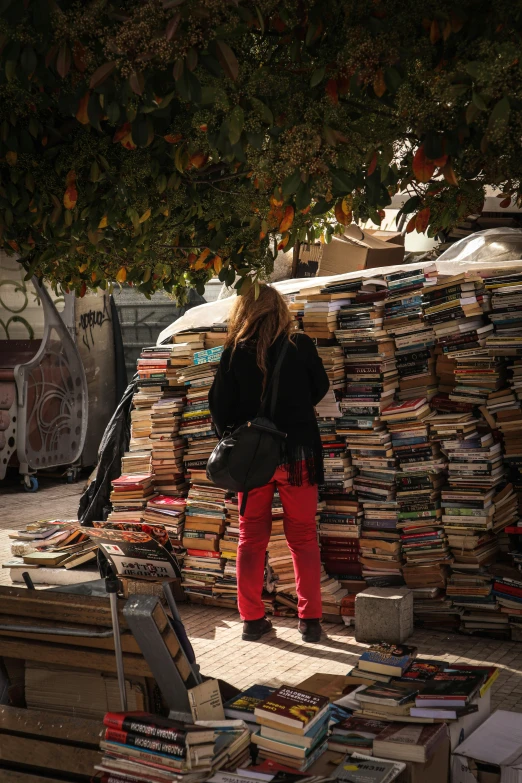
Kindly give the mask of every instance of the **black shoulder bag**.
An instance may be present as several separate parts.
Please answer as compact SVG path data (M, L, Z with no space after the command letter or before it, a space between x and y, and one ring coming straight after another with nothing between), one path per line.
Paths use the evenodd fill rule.
M288 347L288 339L285 339L280 351L267 389L256 417L238 427L230 433L225 432L209 458L206 471L207 478L217 486L230 491L243 493L240 514L244 514L249 490L267 484L272 477L281 460L282 443L287 434L277 429L273 422L276 406L281 366ZM269 419L265 414L269 395L270 399Z

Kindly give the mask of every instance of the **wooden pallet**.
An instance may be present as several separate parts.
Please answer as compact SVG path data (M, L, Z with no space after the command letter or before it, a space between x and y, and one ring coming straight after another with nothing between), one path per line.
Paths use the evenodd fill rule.
M67 717L63 719L53 713L0 706L0 780L4 783L64 783L70 775L70 781L89 781L94 773L94 766L100 762L102 755L99 749L99 743L102 724L97 721Z

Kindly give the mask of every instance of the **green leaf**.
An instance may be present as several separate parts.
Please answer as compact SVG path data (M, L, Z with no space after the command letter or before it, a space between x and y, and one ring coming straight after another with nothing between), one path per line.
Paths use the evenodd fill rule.
M101 173L100 168L97 162L94 162L91 164L89 178L91 182L97 182L100 178Z
M341 169L335 169L331 171L332 186L337 195L345 195L352 192L355 186L355 181L352 175Z
M267 105L260 100L256 98L251 98L251 103L254 109L264 122L271 126L274 124L274 119L273 114Z
M92 90L102 84L110 74L115 69L116 65L116 61L111 61L103 64L95 70L91 77L89 85Z
M293 174L289 175L282 183L282 192L284 197L291 195L296 192L301 182L301 174L300 169L296 169Z
M32 73L36 69L37 63L37 57L34 48L29 44L24 47L21 56L21 60L20 60L22 68L28 73Z
M481 63L477 61L467 63L464 67L465 71L474 79L477 79L478 77L479 70Z
M482 96L474 90L472 92L472 101L475 107L481 111L487 110L487 106Z
M310 182L305 183L301 182L297 190L295 201L296 209L300 210L305 209L309 205L311 201Z
M310 81L310 87L312 88L318 85L323 79L325 75L326 70L326 66L321 66L313 71Z
M421 198L416 195L411 197L407 200L399 211L397 218L403 215L409 214L415 211L421 204Z
M256 4L255 8L259 23L260 27L261 34L264 35L265 31L265 24L263 16L261 11L257 5Z
M57 59L56 64L56 68L58 73L63 80L68 74L70 69L71 63L71 50L66 42L62 42L59 47Z
M160 194L164 192L167 186L167 178L165 174L160 174L156 180L156 185L157 189Z
M5 64L5 73L7 81L10 82L13 80L16 74L16 69L17 65L16 61L12 60L7 60Z
M116 125L120 117L120 109L119 105L115 101L111 101L108 105L106 111L108 121L112 125Z
M147 121L144 117L140 117L131 124L132 133L132 139L134 143L138 146L143 147L147 146L149 133L149 127Z
M237 80L239 72L239 65L236 56L230 46L225 42L218 39L215 43L217 56L223 70L228 77L234 81Z
M489 117L488 124L488 128L491 129L495 126L502 128L508 123L511 108L510 103L507 97L502 97L495 105Z
M244 112L240 105L236 105L230 114L228 119L229 131L229 138L232 145L235 145L240 139L244 124Z
M398 90L402 83L402 78L399 72L393 67L388 67L384 72L384 79L388 92L393 94Z

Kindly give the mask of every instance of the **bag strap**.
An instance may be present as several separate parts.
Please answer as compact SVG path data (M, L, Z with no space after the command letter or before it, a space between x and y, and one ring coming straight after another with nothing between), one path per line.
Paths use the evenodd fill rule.
M278 391L280 371L288 346L289 340L286 338L281 348L269 382L268 387L262 400L259 412L259 416L265 411L269 392L271 392L270 397L270 418L274 419Z

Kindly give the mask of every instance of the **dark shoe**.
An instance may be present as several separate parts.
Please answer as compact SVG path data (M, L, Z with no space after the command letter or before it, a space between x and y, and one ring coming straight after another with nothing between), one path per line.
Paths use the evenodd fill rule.
M311 643L315 643L320 641L322 633L321 621L317 619L300 619L299 621L298 628L302 636L303 641Z
M243 627L242 640L249 641L257 641L265 634L269 633L272 629L272 624L270 620L265 617L260 619L252 621L244 621Z

